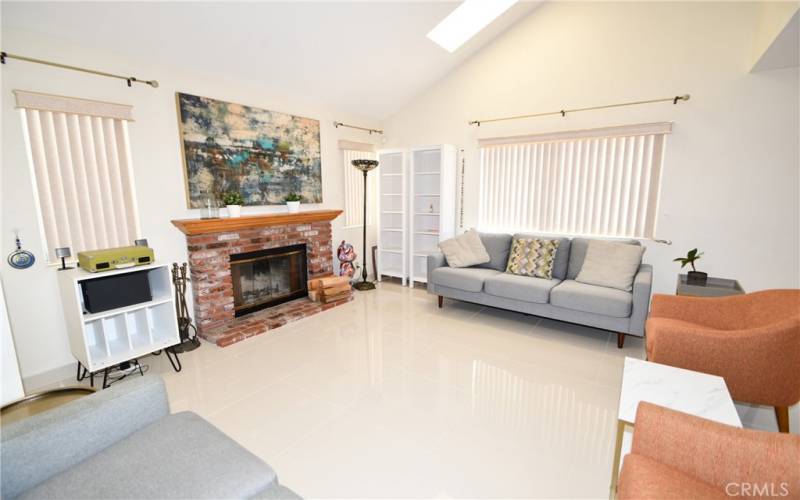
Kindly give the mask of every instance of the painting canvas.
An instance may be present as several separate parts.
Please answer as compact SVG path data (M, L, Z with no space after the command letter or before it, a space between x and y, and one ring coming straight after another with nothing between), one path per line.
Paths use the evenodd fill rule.
M312 119L181 93L177 94L181 136L186 172L188 204L190 208L202 208L210 195L219 198L223 192L236 191L242 195L245 205L261 205L282 204L287 193L298 193L306 204L322 202L320 135L319 121Z

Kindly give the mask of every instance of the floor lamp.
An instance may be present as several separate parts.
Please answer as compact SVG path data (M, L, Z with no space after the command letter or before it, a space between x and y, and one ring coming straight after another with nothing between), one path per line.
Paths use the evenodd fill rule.
M367 281L367 249L366 242L367 220L367 195L368 191L367 184L367 178L368 172L376 168L379 163L377 160L363 159L356 159L351 162L354 167L363 172L364 186L364 194L363 217L362 226L363 224L363 241L362 252L363 256L362 281L354 284L354 289L363 291L376 289L374 283Z

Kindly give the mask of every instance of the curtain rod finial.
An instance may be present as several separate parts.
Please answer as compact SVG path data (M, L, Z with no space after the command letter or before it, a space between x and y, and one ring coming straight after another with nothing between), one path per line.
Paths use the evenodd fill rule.
M159 82L156 80L151 80L147 82L152 88L158 88L159 86Z
M3 51L4 52L0 52L0 64L6 64L6 61L7 53Z

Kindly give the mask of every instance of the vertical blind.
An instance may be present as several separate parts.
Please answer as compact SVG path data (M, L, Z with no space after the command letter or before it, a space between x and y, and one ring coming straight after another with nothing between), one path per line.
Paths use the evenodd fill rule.
M555 233L654 238L659 188L666 135L671 132L671 123L649 124L486 140L480 140L480 178L479 227L486 230L507 231L526 230Z
M364 194L363 173L351 165L351 161L357 159L376 159L376 154L372 151L349 149L343 149L343 162L345 189L345 227L361 227L363 223L363 198ZM377 205L375 197L376 191L376 180L380 169L375 169L368 174L368 191L369 197L368 204L367 225L374 225L374 211Z
M127 122L132 120L131 106L27 92L15 91L17 106L20 109L34 182L34 190L48 263L55 261L54 247L71 247L73 255L85 250L131 245L139 232Z

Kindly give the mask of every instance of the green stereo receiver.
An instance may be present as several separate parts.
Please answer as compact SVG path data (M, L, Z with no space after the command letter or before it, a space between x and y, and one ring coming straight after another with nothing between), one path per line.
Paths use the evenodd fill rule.
M144 246L129 246L115 248L78 252L78 259L80 267L85 270L91 272L114 270L149 264L154 261L154 253L151 248Z

